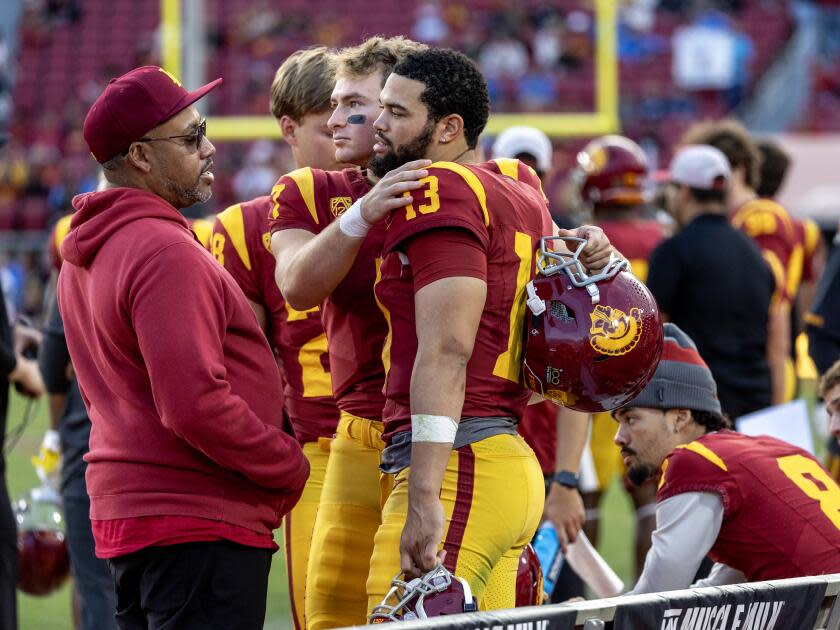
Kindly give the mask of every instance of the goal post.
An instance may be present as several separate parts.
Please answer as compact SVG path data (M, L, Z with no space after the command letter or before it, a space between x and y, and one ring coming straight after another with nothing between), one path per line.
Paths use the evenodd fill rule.
M615 0L594 0L595 32L595 60L594 69L595 111L582 113L500 113L491 115L485 133L495 135L511 125L524 125L537 127L553 138L598 136L619 131L618 102L617 9ZM214 140L241 141L280 137L281 131L272 116L211 116L207 120ZM160 0L161 28L161 59L163 68L178 78L184 65L182 55L190 52L182 49L182 0Z

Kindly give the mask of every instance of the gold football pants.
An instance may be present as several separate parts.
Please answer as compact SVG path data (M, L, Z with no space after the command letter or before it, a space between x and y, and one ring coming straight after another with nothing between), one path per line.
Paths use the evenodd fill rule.
M382 447L382 423L358 417L342 412L335 439L331 443L330 454L313 535L306 582L305 614L307 630L318 630L366 623L367 609L366 585L375 534L381 522L381 511L392 477L380 473L379 468Z
M309 442L303 445L303 451L310 465L310 474L299 501L285 519L284 526L284 534L288 588L294 625L296 630L300 630L305 627L303 619L304 611L304 592L306 584L306 574L314 526L319 505L329 454L329 438L322 438L316 442Z
M503 434L484 439L452 452L443 481L440 498L447 518L447 525L442 547L447 553L444 563L448 569L468 582L481 610L513 608L515 604L515 587L518 562L524 546L530 542L540 521L544 503L544 479L536 457L531 449L520 436ZM377 531L367 586L369 610L381 603L400 567L399 543L407 512L409 468L396 474L395 483L382 511L382 524Z

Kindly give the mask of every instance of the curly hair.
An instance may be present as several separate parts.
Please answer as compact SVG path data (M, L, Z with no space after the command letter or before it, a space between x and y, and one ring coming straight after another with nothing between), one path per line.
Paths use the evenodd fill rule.
M277 70L271 86L270 109L275 118L280 119L285 114L298 123L306 115L312 113L321 113L329 109L331 92L335 81L336 60L334 51L321 46L295 52L286 59Z
M463 54L450 49L432 48L427 50L409 54L395 66L393 72L403 77L421 82L427 86L419 98L428 108L430 120L436 122L451 114L458 114L464 120L464 134L469 148L475 148L480 135L486 125L489 115L489 103L487 83L473 61Z
M727 415L719 413L707 411L691 410L692 417L695 422L705 427L707 432L711 432L726 429L732 429L733 425L732 421Z
M380 36L373 36L356 46L346 48L339 51L337 62L337 77L365 77L377 70L382 70L382 81L383 85L397 63L409 53L426 50L427 46L404 37L398 36L387 38Z
M718 121L707 121L698 123L690 127L680 140L678 145L711 145L724 153L733 169L740 167L744 168L746 185L755 190L760 184L761 153L749 132L741 123L733 119L725 119Z

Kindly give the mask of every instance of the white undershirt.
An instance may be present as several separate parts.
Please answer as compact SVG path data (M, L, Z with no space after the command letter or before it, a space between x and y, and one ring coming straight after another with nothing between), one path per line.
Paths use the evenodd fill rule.
M652 545L646 557L644 568L637 584L628 594L639 594L683 589L692 586L708 586L746 582L743 573L717 562L708 577L692 585L692 581L702 561L714 544L719 534L724 512L722 500L718 494L706 492L687 492L679 494L657 503L656 512L656 529L652 536Z

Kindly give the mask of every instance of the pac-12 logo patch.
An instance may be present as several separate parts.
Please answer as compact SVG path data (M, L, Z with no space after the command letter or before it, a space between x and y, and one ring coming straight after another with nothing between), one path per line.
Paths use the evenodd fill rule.
M608 306L597 305L591 313L590 344L599 353L612 356L622 355L631 351L637 344L641 335L643 326L640 308L631 308L628 315L619 309Z
M339 197L330 197L330 209L335 218L337 217L349 208L352 203L352 198L347 196L343 196Z

